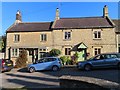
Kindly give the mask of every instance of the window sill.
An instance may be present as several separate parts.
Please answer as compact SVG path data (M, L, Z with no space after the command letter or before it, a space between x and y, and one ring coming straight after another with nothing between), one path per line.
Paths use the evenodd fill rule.
M71 39L63 39L63 41L71 41Z
M13 56L10 58L17 58L19 56Z
M39 41L42 42L48 42L46 41Z
M19 43L19 41L14 41L14 43Z
M102 40L102 38L93 38L93 40Z

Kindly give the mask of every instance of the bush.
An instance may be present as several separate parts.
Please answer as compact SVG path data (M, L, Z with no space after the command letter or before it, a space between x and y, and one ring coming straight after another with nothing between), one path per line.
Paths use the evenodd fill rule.
M27 55L27 51L23 49L19 55L20 56L16 59L16 63L15 67L18 68L23 68L27 66L27 62L28 60Z
M76 53L72 56L74 57L73 63L76 64L78 60L79 57L78 52L74 52Z
M70 57L68 56L61 56L60 58L62 62L63 65L71 65L72 63L72 61Z
M50 54L50 56L59 56L61 53L62 52L58 49L53 49L49 52Z

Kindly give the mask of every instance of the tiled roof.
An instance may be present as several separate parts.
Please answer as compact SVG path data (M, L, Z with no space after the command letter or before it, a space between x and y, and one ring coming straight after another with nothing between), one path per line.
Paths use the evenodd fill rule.
M39 23L34 22L32 23L19 23L15 25L15 24L8 29L7 32L23 32L30 31L28 32L32 31L30 32L39 31L50 31L51 30L51 26L53 22L45 22L41 23L37 22Z
M53 22L30 22L26 23L24 22L16 24L13 24L9 29L8 27L7 32L33 32L46 31L50 31L56 29L66 29L70 28L68 29L73 28L97 28L106 27L104 28L109 27L114 27L114 26L111 21L107 18L99 17L86 17L84 18L61 18L55 22L54 26L52 27Z
M61 19L57 20L55 26L54 24L54 28L58 29L57 28L59 29L60 28L91 28L106 27L113 27L112 23L110 22L108 18L98 17L86 17L84 18L59 18Z
M120 18L119 20L117 19L116 19L111 20L115 23L116 27L116 29L115 29L117 33L120 33L120 29L119 24L120 26Z

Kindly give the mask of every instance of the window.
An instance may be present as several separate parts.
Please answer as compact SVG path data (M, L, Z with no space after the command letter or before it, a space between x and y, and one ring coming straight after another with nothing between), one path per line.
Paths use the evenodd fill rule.
M112 58L117 58L117 55L115 54L107 54L106 57L107 59Z
M94 58L94 59L98 60L105 59L105 56L103 55L99 55Z
M94 37L92 38L97 39L101 39L101 31L94 31Z
M18 56L18 49L14 48L13 50L12 48L12 56L14 57Z
M65 39L66 40L70 40L71 38L71 32L65 32L64 40Z
M41 34L41 41L47 41L47 35L45 34Z
M71 48L65 48L65 55L71 55L71 51L70 53Z
M19 34L15 34L14 36L14 40L15 42L19 42L20 40L20 35Z
M100 54L101 52L101 48L94 48L94 55Z

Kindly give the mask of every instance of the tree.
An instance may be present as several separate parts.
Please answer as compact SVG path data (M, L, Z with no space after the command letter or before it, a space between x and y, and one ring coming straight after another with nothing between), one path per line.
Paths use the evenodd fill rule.
M16 59L16 63L15 67L18 68L22 68L27 66L27 62L28 60L27 56L27 52L24 48L19 55L20 56Z
M5 52L6 44L6 35L2 35L4 36L0 36L0 52Z
M49 52L50 54L50 56L59 56L61 53L62 52L58 49L53 49Z
M3 35L2 38L2 52L5 52L6 44L6 35Z

